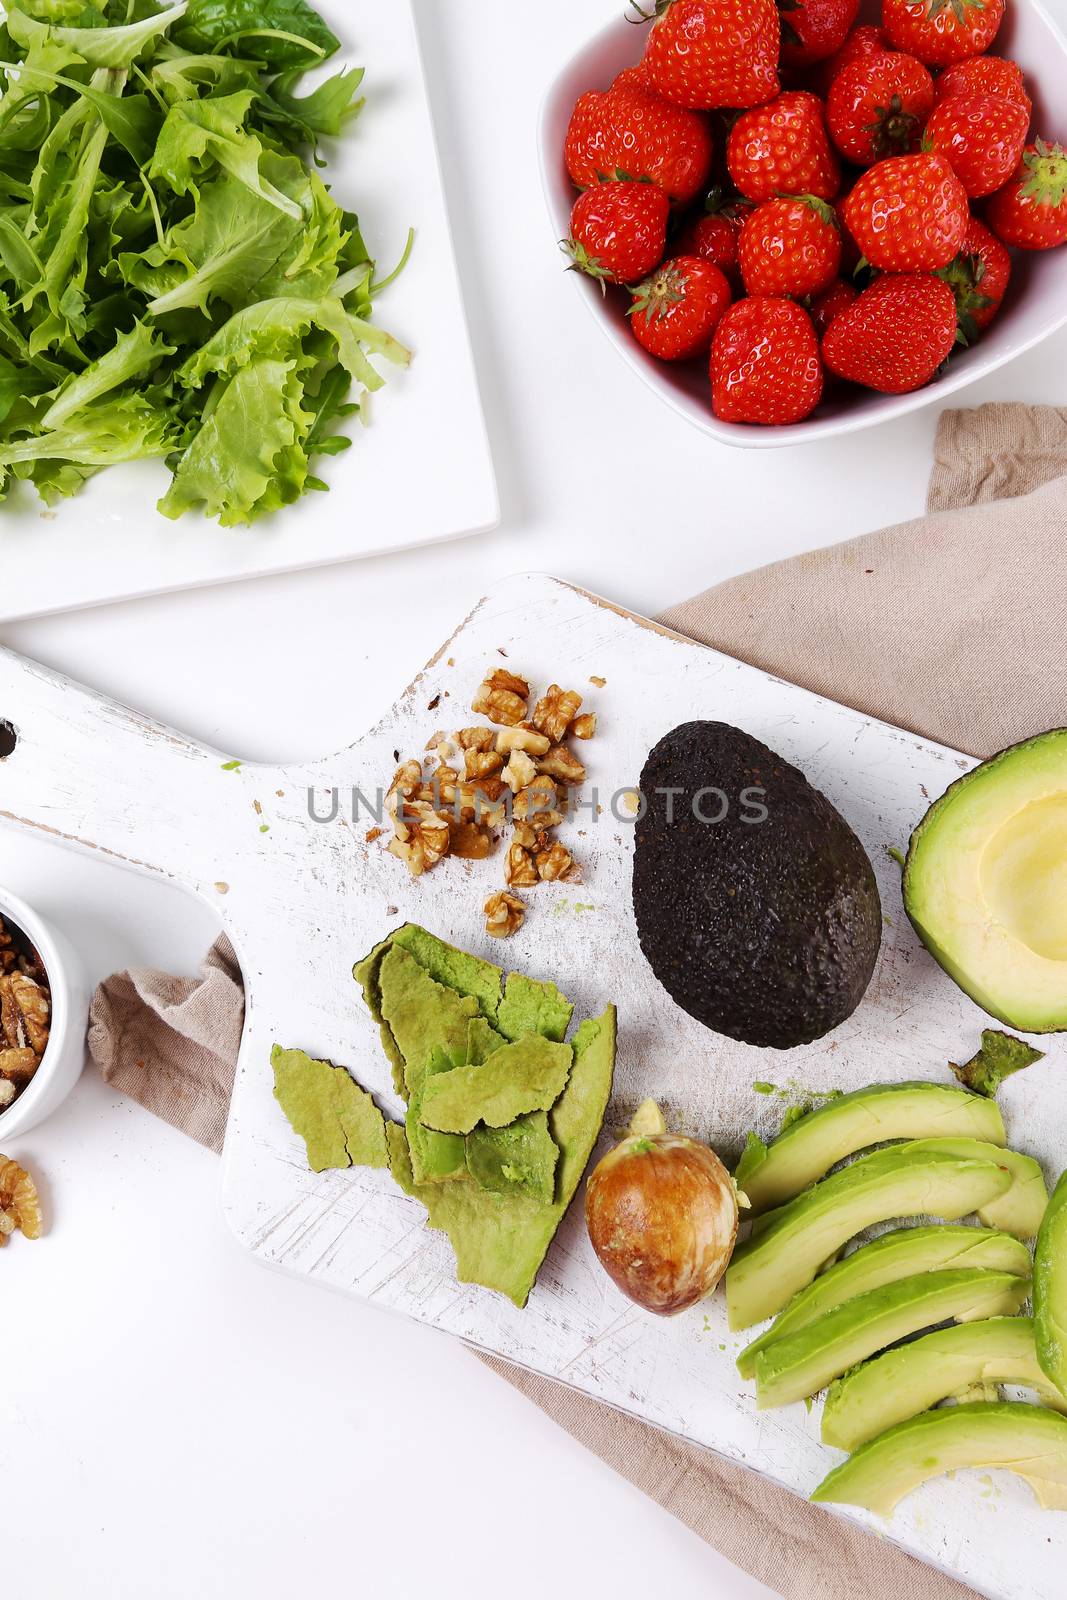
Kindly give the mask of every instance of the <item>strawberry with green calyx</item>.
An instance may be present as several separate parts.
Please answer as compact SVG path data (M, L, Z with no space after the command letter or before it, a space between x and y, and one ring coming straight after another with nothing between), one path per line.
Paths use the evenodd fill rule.
M786 91L769 104L743 113L734 123L727 142L727 163L731 178L743 197L759 202L781 195L811 194L825 200L834 200L840 186L840 165L828 138L821 100L807 91Z
M984 223L972 217L960 254L938 273L954 292L957 308L957 342L963 345L973 344L998 313L1011 276L1011 258L1009 252Z
M653 184L624 179L595 185L578 197L571 215L572 238L562 244L571 261L571 266L604 283L636 283L648 275L663 259L671 201L664 190Z
M939 152L951 166L972 200L988 196L1004 185L1017 167L1024 149L1029 125L1029 114L1019 103L991 95L971 94L949 97L937 105L926 125L922 148Z
M740 283L738 267L738 243L742 227L752 208L752 203L744 200L724 202L721 189L717 187L708 194L704 213L689 222L678 239L677 248L679 254L700 257L713 263L736 285Z
M712 408L722 421L770 426L802 422L816 407L823 391L823 370L817 337L808 314L792 300L776 298L756 298L739 301L729 308L716 328L711 354Z
M935 90L932 75L916 58L898 52L886 51L856 60L836 75L827 100L827 122L831 136L840 153L857 165L867 166L888 156L907 153L920 147L923 126L934 107Z
M867 263L886 272L905 273L935 271L949 263L962 246L970 215L967 193L949 166L937 153L921 153L889 158L865 170L841 207L844 223Z
M948 68L940 74L935 83L936 102L961 94L990 94L1012 101L1025 109L1028 119L1032 114L1032 104L1021 68L1013 60L996 56L983 55L971 57Z
M692 201L707 180L713 156L713 141L707 118L672 104L639 83L616 81L606 93L590 92L580 97L571 116L564 147L565 162L570 178L579 188L586 188L621 169L634 179L646 179L662 187L676 203Z
M1018 169L1007 185L992 196L986 207L985 220L1003 244L1029 250L1055 248L1067 242L1067 152L1062 145L1039 139L1025 149Z
M631 0L640 19L653 22L643 59L651 85L662 96L692 110L753 107L772 99L779 91L778 64L780 41L779 14L774 0L655 0L654 10L646 10Z
M836 213L828 203L811 194L770 200L755 209L743 225L738 248L739 266L747 294L757 296L790 296L798 299L823 292L838 274L841 258L841 239Z
M822 342L822 354L828 368L838 376L885 394L903 394L919 389L932 380L956 344L957 322L956 300L951 289L939 276L924 274L883 275L834 318Z
M896 49L910 53L929 66L947 66L987 51L995 38L1005 14L1006 0L883 0L883 25L891 43Z
M634 291L628 314L635 338L648 352L662 360L682 361L709 351L715 328L732 300L730 285L721 270L710 262L697 257L682 256L668 261Z
M802 70L826 59L841 49L856 19L860 0L778 0L782 41L781 58L783 64L794 70Z

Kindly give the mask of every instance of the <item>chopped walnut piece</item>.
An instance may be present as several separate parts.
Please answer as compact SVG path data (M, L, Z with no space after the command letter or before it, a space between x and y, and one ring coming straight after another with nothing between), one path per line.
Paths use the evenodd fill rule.
M23 1088L34 1076L40 1063L40 1058L32 1048L26 1047L0 1048L0 1076L14 1084L17 1090Z
M406 863L413 877L417 877L430 870L448 853L450 845L449 821L436 813L430 804L420 801L407 801L402 835L398 819L397 835L390 843L388 849Z
M525 849L535 854L548 848L551 841L551 835L547 829L536 827L528 821L518 821L514 824L513 835L514 842L520 845Z
M523 721L526 716L530 691L528 683L523 679L503 669L495 669L483 680L472 702L472 709L476 714L485 716L492 722L508 726L513 726Z
M405 762L399 766L390 786L389 794L400 794L408 798L412 798L422 783L422 766L418 761L413 759Z
M536 780L538 769L534 762L526 752L520 749L512 750L508 764L503 771L503 780L516 795Z
M571 724L570 731L573 736L580 740L586 741L591 739L595 736L597 725L597 717L595 713L585 713L576 717Z
M497 938L508 938L518 931L524 921L526 909L525 904L519 896L502 891L490 897L485 903L486 933Z
M586 771L584 766L565 745L556 745L537 764L539 772L547 775L566 786L577 786L585 781Z
M28 1172L14 1160L0 1156L0 1207L28 1239L38 1239L43 1231L42 1212L36 1188Z
M549 737L553 744L559 744L565 736L570 724L577 714L582 704L582 697L573 690L563 690L558 684L551 684L542 698L538 700L531 720L535 728Z
M539 882L537 867L530 852L519 843L513 843L509 846L504 867L504 879L509 886L520 887L533 887Z
M494 841L490 832L472 821L449 822L450 839L450 855L461 859L474 860L486 859L492 852Z
M439 763L446 764L455 753L455 744L448 734L442 731L438 731L428 740L424 748L428 752L435 754Z
M495 736L497 750L507 753L514 750L520 750L535 756L547 753L550 747L550 740L543 734L524 724L514 727L501 729Z
M559 825L563 819L562 812L557 809L557 800L554 782L547 776L538 776L531 784L516 795L513 804L513 816L521 821L534 821L540 828L550 828Z
M573 870L574 862L569 851L558 841L537 856L536 861L538 875L542 881L556 881L565 877Z
M596 687L601 688L605 687L607 682L606 678L596 675L591 675L589 679L590 684Z
M482 751L468 749L465 753L465 775L468 780L477 781L500 771L504 764L504 755L492 750Z
M20 972L15 972L7 979L23 1024L26 1038L31 1048L42 1056L49 1040L50 1005L49 994L32 978Z
M497 741L501 737L494 728L484 726L478 726L461 729L456 736L456 741L461 749L485 751L498 747Z
M0 1078L0 1111L5 1109L16 1099L17 1089L15 1083L5 1078Z

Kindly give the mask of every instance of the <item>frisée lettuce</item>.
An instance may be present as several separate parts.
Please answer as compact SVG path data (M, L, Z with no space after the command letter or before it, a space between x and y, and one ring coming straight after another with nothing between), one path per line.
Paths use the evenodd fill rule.
M410 353L370 320L379 283L355 214L339 204L322 174L321 140L337 138L362 108L362 69L344 69L304 86L303 76L339 51L340 41L305 0L22 0L4 7L0 55L0 498L26 479L48 505L77 492L88 476L116 462L164 458L174 479L158 507L168 518L199 509L227 526L246 524L327 485L316 473L317 459L345 451L361 393L382 386L375 358L403 365Z

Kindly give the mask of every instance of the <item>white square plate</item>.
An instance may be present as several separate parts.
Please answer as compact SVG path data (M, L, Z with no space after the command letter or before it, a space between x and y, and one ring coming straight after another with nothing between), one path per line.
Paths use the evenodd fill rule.
M331 70L343 63L365 66L366 107L329 151L328 178L340 200L359 212L368 247L385 272L399 259L409 226L416 228L416 245L407 269L376 303L376 320L416 352L408 372L380 363L387 386L370 400L368 428L355 425L352 450L319 466L331 493L309 495L296 505L249 528L225 529L194 512L172 523L154 509L170 478L163 463L138 463L101 472L76 497L48 513L26 487L0 508L0 621L161 592L349 560L488 529L500 519L497 490L462 301L411 0L314 0L343 44Z

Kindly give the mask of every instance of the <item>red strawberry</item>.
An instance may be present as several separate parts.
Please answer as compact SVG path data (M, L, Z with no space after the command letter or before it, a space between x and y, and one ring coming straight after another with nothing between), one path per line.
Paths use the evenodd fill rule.
M801 421L813 411L822 394L823 374L817 339L808 313L789 299L746 299L731 306L716 328L711 355L712 404L716 415L723 421L780 426Z
M619 72L612 81L611 88L636 87L652 92L646 64L642 61Z
M1005 244L1025 249L1044 249L1056 247L1067 241L1067 150L1058 143L1049 144L1041 139L1026 147L1019 167L1009 183L991 198L984 213L988 225Z
M652 87L663 96L689 109L745 108L768 102L779 90L777 70L780 41L779 16L774 0L656 0L653 24L644 58Z
M656 267L664 255L670 202L666 192L653 184L631 181L598 183L578 197L571 215L572 238L564 244L573 266L601 280L623 283L638 282Z
M813 75L810 86L825 97L828 93L836 76L855 61L879 54L889 48L884 33L880 27L869 25L860 25L849 34L842 47L819 66L818 72Z
M1011 258L1007 249L981 221L972 218L960 254L937 274L952 288L956 299L959 340L965 344L972 344L998 313L1011 276Z
M815 95L801 90L783 93L770 104L741 114L731 130L727 146L727 162L731 178L739 191L750 200L763 201L781 194L810 194L829 201L836 196L840 182L840 167L827 136L822 104Z
M889 155L905 153L920 146L923 125L934 107L934 82L928 70L912 56L888 51L854 61L840 72L832 84L827 103L827 122L835 145L849 161L866 166Z
M706 212L689 223L680 236L677 246L679 254L700 257L713 263L733 282L740 282L738 267L738 241L743 224L751 209L750 203L745 201L722 204L717 193Z
M1026 110L1028 118L1032 115L1032 104L1021 68L1014 61L996 56L974 56L948 68L938 77L935 86L937 102L959 94L992 94L1020 105Z
M605 94L593 92L581 96L572 115L565 142L565 159L570 179L582 189L624 170L628 177L655 182L677 202L691 201L707 180L713 155L712 136L705 118L670 103L649 90L628 84L621 87L617 83Z
M943 100L935 109L926 126L923 147L940 153L950 165L972 199L987 196L1005 184L1016 169L1026 143L1029 120L1027 112L1019 104L989 95L960 95Z
M812 304L810 315L817 334L821 339L836 317L857 299L859 292L853 284L843 279L838 279L821 295Z
M771 200L758 207L744 224L739 241L739 264L746 291L753 296L792 296L798 298L823 291L837 275L841 257L841 240L835 212L826 202L810 195Z
M860 0L778 0L782 40L781 57L783 64L795 69L802 69L825 59L841 49L856 19Z
M839 376L883 393L895 394L908 393L930 382L956 342L956 302L950 287L937 276L906 274L882 276L834 319L823 340L823 356L828 368Z
M888 158L864 172L843 204L842 213L845 224L869 264L889 272L935 271L949 262L961 247L969 220L967 193L946 162L939 155L924 153Z
M730 303L731 291L725 275L713 264L698 257L681 256L670 260L635 290L629 313L631 327L639 343L654 356L667 361L684 360L704 353L710 348L713 332Z
M944 66L987 51L997 34L1005 12L1006 0L883 0L883 24L890 41L897 49L913 54L927 65Z

